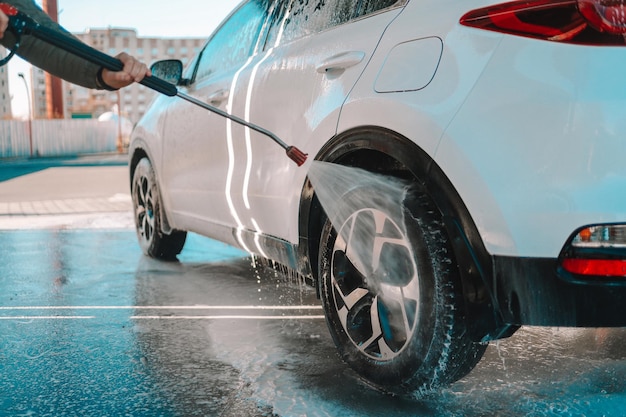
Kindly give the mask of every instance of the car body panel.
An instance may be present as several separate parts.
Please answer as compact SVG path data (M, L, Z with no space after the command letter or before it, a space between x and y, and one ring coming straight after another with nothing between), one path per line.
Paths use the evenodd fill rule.
M623 161L626 150L626 96L615 84L626 65L626 51L622 48L603 48L556 44L520 38L508 37L503 41L463 106L448 129L435 158L456 186L477 224L489 251L494 254L511 256L556 258L567 240L574 230L587 224L620 222L626 220L626 201L618 190L626 190L626 172ZM530 97L536 97L533 106L527 106Z

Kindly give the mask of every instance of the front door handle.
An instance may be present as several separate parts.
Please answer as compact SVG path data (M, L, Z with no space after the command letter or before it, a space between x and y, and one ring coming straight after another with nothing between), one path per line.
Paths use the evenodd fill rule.
M342 71L346 69L356 65L363 61L365 53L361 51L349 51L347 52L343 52L332 56L326 59L320 64L316 67L317 73L326 73L331 72Z

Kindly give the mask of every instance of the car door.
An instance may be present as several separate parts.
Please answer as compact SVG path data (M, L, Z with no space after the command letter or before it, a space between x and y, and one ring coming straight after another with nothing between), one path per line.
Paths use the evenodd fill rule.
M398 14L407 0L282 0L275 8L261 58L242 72L235 94L233 111L273 132L289 145L293 145L313 157L335 133L341 106L366 65L385 29ZM285 156L285 152L268 139L254 132L247 131L244 140L234 142L233 154L238 160L228 192L239 220L244 228L285 239L295 243L298 239L297 214L300 194L307 172L306 167L300 168Z
M209 229L208 224L230 226L231 212L225 192L228 176L228 161L232 139L227 119L183 100L178 100L175 105L171 105L165 122L161 181L164 185L164 195L176 227L199 232L221 238L220 231L213 227ZM250 0L240 5L213 34L194 64L187 71L186 77L190 80L189 85L179 87L182 92L223 110L227 109L233 82L240 70L253 55L261 29L265 23L273 0Z

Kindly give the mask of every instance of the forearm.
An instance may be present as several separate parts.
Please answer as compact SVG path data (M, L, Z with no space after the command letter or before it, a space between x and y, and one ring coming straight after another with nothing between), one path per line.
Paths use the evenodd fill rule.
M96 77L99 67L81 58L77 57L32 36L24 35L21 40L17 54L34 65L69 82L89 88L97 88ZM71 35L48 17L33 1L25 0L9 1L10 3L42 25L71 36ZM4 46L11 48L15 43L15 37L11 32L7 32L1 42Z
M96 88L96 75L99 67L64 51L32 38L23 40L17 52L16 53L37 67L42 69L49 73L74 84L89 88Z

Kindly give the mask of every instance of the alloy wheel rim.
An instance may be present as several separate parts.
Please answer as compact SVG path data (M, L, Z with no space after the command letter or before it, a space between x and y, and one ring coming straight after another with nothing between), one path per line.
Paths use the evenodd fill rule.
M142 238L145 242L151 242L155 227L154 210L154 202L152 188L149 180L145 175L141 175L138 179L135 185L135 213L137 229Z
M402 228L381 210L368 208L355 212L344 222L339 230L334 244L331 265L332 296L335 310L345 333L357 349L366 356L379 361L389 361L398 356L410 342L415 331L419 310L419 282L414 253L406 234Z

